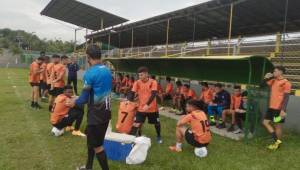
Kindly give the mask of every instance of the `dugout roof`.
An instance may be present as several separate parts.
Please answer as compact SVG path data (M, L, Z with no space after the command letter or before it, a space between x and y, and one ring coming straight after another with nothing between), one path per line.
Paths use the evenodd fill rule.
M101 19L103 19L103 28L105 28L120 24L125 22L128 21L128 20L110 13L96 8L85 4L75 0L51 0L51 2L42 10L41 15L43 15L63 21L69 23L86 28L90 29L91 30L100 30L101 28Z
M109 43L113 46L123 48L140 46L161 45L166 43L167 21L169 19L170 28L169 31L169 44L187 42L200 41L214 38L221 39L226 39L228 36L231 3L233 3L232 37L236 37L240 35L245 36L253 36L271 34L278 32L282 32L284 24L286 0L214 0L204 3L179 10L121 26L88 35L88 38L93 38L94 42L99 41L109 44ZM286 30L289 32L300 30L300 15L299 11L300 7L300 0L289 0Z

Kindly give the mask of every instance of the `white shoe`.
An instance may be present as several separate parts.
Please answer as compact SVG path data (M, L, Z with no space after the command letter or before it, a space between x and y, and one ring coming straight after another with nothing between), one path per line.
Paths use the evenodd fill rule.
M243 132L243 130L239 129L236 130L232 132L235 134L238 134Z
M64 131L64 129L60 130L55 127L53 127L51 131L52 134L57 137L63 135Z

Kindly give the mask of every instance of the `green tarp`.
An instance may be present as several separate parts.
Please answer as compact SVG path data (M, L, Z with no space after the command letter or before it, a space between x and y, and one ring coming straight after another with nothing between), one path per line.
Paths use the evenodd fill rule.
M192 80L209 81L213 81L233 83L244 84L259 85L264 77L265 73L272 71L274 66L266 57L258 56L217 56L213 57L189 57L167 58L108 58L104 60L110 62L113 66L115 71L123 72L136 73L137 69L141 66L145 66L149 68L150 74L162 76L168 76L182 78L187 78Z

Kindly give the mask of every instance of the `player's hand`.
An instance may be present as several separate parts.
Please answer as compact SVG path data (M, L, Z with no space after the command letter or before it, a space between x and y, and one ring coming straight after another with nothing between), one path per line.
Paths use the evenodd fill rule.
M286 117L286 112L282 110L281 109L280 116L282 119Z
M143 109L145 112L151 107L149 105L145 105L143 108Z
M66 100L66 104L65 102L66 106L70 107L74 107L75 105L75 99L74 100L73 98Z
M272 73L268 73L265 75L265 79L268 79L273 77L273 74Z

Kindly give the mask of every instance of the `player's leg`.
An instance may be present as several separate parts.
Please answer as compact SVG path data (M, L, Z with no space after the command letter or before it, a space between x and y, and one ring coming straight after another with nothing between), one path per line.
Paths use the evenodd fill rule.
M38 103L40 93L39 95L39 85L37 85L33 87L34 93L34 106L36 109L40 109L41 107Z
M135 116L135 121L131 130L130 134L135 136L139 136L139 132L141 129L142 125L145 121L146 117L146 113L138 112L137 112Z
M217 106L208 106L208 112L210 123L211 127L212 126L216 125L215 117L216 107Z
M74 110L72 114L73 114L72 116L74 117L75 123L75 127L73 133L72 131L72 135L85 137L86 135L80 131L80 127L83 119L84 112L83 108L74 108Z
M177 126L176 129L176 144L175 146L171 146L168 148L172 151L177 152L181 152L182 150L182 144L184 140L184 136L186 129L184 126L180 127Z
M151 124L153 124L155 128L157 136L157 143L161 144L163 142L161 138L161 126L159 117L159 113L157 112L153 113L148 113L147 115L148 119L148 123Z

